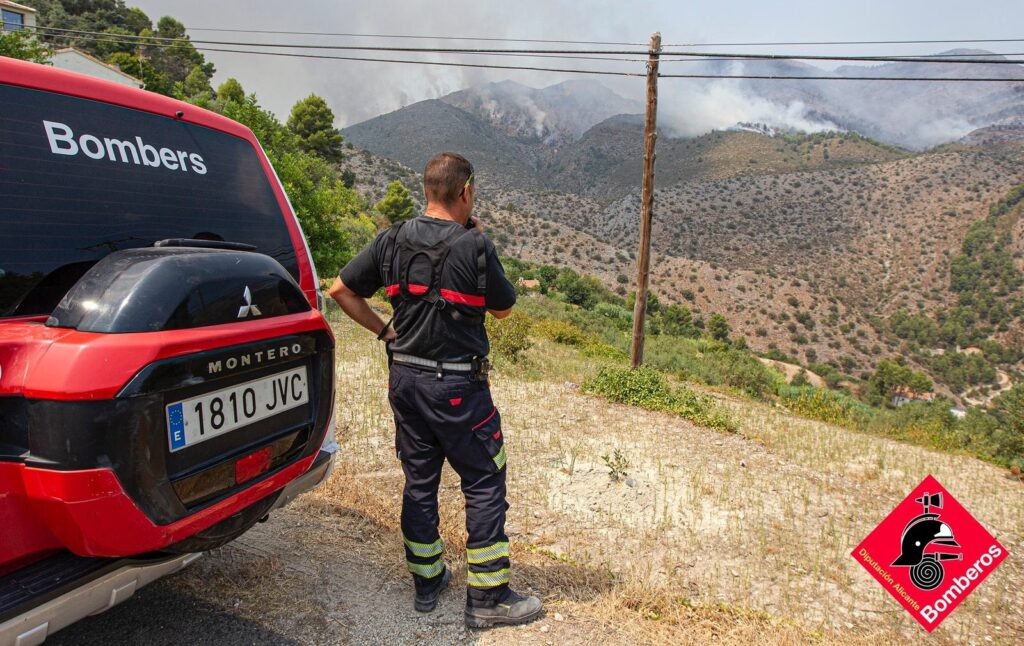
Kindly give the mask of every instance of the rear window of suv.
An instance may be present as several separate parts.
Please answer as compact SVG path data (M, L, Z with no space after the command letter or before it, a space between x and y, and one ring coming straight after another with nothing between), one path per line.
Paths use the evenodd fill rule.
M195 238L246 243L277 260L298 280L297 260L284 217L255 149L249 142L220 131L137 110L59 94L0 84L0 317L48 314L87 269L112 251L147 246L167 238Z

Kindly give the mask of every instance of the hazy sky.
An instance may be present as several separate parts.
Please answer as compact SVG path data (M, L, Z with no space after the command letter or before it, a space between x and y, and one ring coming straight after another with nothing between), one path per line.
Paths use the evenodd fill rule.
M474 37L495 37L646 42L653 31L661 31L665 44L690 43L856 40L984 39L1024 37L1024 0L984 0L980 2L933 0L786 1L744 0L695 3L666 0L654 2L592 2L549 0L490 2L483 0L454 0L423 2L301 0L288 3L265 0L127 0L127 5L141 7L154 21L168 13L185 23L193 39L244 42L286 42L415 46L558 48L558 45L291 36L201 31L197 28L221 28ZM422 100L483 82L506 79L540 87L574 77L554 73L450 68L348 61L299 59L205 52L217 67L214 85L232 76L282 118L295 101L313 92L326 97L341 127ZM890 45L886 46L802 47L798 53L912 54L941 52L957 45ZM643 63L579 62L545 58L443 58L550 67L583 67L643 71ZM601 78L622 95L643 98L642 81ZM1024 42L978 45L995 52L1024 52ZM686 81L678 81L662 91L667 100L686 94ZM416 55L323 51L329 55L412 57ZM757 51L798 52L797 47L762 47ZM681 70L687 63L676 63L673 69Z

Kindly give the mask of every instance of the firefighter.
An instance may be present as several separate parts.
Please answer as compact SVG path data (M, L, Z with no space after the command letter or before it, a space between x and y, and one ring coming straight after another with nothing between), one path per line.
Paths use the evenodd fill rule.
M542 605L537 597L519 595L509 587L510 563L509 542L504 530L506 511L506 454L500 416L489 391L487 352L489 347L484 321L487 311L497 318L508 317L515 302L515 290L505 276L492 243L485 238L480 220L471 216L476 188L473 167L463 156L448 152L436 155L426 164L423 179L427 205L422 215L384 231L343 268L329 291L348 316L387 343L390 364L389 397L396 424L396 451L405 475L401 527L407 565L414 581L416 611L431 612L452 575L443 557L443 545L438 530L438 489L445 458L460 477L466 506L467 548L467 598L464 622L472 628L525 623L541 615ZM394 316L387 324L368 306L366 299L383 287L393 304Z

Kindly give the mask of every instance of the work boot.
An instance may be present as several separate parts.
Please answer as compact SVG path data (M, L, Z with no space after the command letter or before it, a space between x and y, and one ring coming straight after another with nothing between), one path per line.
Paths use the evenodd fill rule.
M418 592L415 596L414 603L415 610L422 613L429 613L435 609L440 593L447 587L451 577L451 570L446 566L439 585L431 592L422 594Z
M509 589L509 594L505 599L491 607L474 607L467 604L465 611L465 623L468 628L486 628L497 625L512 625L528 623L541 615L543 607L541 601L536 596L523 596Z

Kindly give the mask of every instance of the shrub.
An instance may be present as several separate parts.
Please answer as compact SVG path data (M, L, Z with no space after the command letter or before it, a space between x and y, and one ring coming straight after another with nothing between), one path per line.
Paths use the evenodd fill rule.
M958 434L954 432L958 422L951 413L949 403L941 400L933 403L913 402L904 405L895 410L876 414L865 424L865 430L944 451L954 451L962 448L963 444Z
M533 324L533 331L539 336L561 344L577 347L585 345L589 339L586 333L578 327L568 322L552 319L544 319Z
M618 360L622 360L628 357L626 352L614 346L594 340L592 340L582 347L581 353L588 358L596 358Z
M489 319L487 323L489 341L492 352L513 362L518 362L522 357L523 353L533 345L530 338L531 322L530 318L524 314L514 311L503 319Z
M622 368L604 368L594 377L583 384L583 391L603 396L611 401L654 410L674 413L701 425L721 430L735 431L735 424L726 413L718 408L711 397L696 393L687 388L680 386L673 389L661 373L650 368L641 367L636 369Z
M779 389L779 394L785 406L796 414L828 423L846 427L856 426L859 421L863 421L869 409L855 400L843 394L811 386L786 386Z

